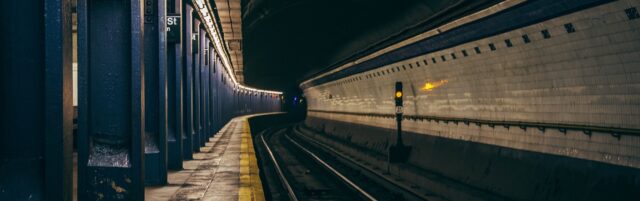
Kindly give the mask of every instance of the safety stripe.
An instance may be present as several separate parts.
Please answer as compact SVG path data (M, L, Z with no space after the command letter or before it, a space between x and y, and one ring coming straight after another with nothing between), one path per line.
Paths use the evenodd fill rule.
M240 169L240 185L238 195L238 201L264 201L265 199L262 185L259 174L259 170L256 157L249 125L247 118L244 118L242 123L243 129L241 137Z

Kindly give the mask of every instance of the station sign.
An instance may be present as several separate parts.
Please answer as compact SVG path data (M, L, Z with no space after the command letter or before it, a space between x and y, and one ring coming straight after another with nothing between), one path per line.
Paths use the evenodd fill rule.
M167 30L167 42L170 43L180 43L181 35L181 15L179 14L168 14L166 20Z

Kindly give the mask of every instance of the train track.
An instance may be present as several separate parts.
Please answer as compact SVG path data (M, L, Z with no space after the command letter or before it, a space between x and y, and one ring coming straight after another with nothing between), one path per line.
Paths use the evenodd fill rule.
M394 200L426 200L414 195L402 186L396 186L392 183L387 182L378 175L368 173L357 164L350 164L324 147L320 144L306 140L300 135L296 125L267 129L258 136L257 143L263 146L263 156L272 166L270 175L267 179L276 180L278 184L282 194L272 195L272 200Z
M286 191L287 197L291 200L374 200L367 192L363 190L334 169L321 159L308 150L303 147L297 142L287 136L289 128L275 130L271 133L264 133L259 137L270 159L274 166L279 180ZM339 176L330 176L328 175L341 175ZM319 165L324 163L324 166Z

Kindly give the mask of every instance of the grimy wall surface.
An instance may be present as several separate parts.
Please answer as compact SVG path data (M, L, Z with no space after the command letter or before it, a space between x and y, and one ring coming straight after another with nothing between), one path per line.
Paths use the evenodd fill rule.
M496 193L504 198L522 200L596 200L619 193L621 201L636 196L640 181L640 60L640 20L637 9L640 5L639 0L602 1L538 0L534 1L505 1L490 8L425 33L426 37L414 43L407 43L392 51L351 63L337 71L324 74L301 84L308 102L307 126L326 135L329 142L348 151L366 150L370 153L386 155L388 146L395 143L394 85L398 80L404 83L404 115L403 128L407 134L405 143L414 146L407 166L448 178L484 191ZM410 180L426 175L416 173L403 176ZM407 171L398 171L401 178ZM370 163L385 163L371 159Z
M640 2L636 0L623 0L603 3L587 8L576 8L568 13L495 35L438 50L397 62L385 64L375 69L303 89L308 101L309 117L329 119L386 128L395 128L395 119L361 114L394 114L393 98L394 82L403 81L405 88L404 111L406 115L424 115L436 117L449 117L482 120L561 124L610 128L640 129L640 21L634 13ZM403 127L408 131L429 135L590 160L630 167L640 167L640 137L632 135L618 135L614 133L592 133L575 130L541 129L532 128L526 129L436 121L404 121ZM493 15L525 7L526 2L521 5L497 5L483 12L490 12L502 7L504 10ZM486 27L496 26L490 19L478 19L480 25ZM514 17L511 23L517 23L518 17Z

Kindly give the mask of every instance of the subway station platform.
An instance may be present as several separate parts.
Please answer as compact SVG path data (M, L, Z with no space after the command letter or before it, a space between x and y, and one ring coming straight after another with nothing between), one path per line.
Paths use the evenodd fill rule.
M193 160L184 161L184 169L180 171L170 171L168 175L168 185L155 187L145 187L145 200L183 200L224 201L228 200L259 201L264 200L264 195L251 136L248 120L251 115L234 118L228 123L201 148L200 152L194 153Z

